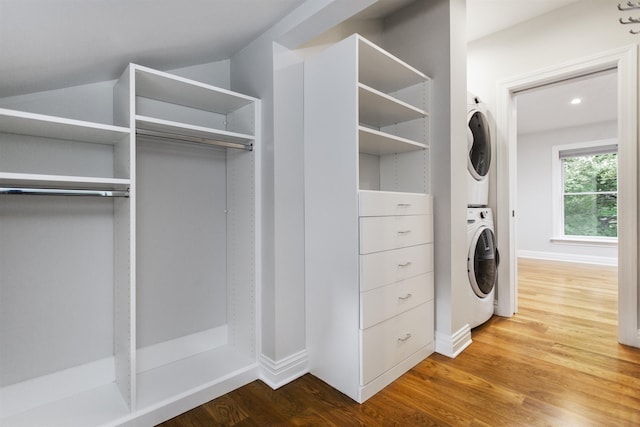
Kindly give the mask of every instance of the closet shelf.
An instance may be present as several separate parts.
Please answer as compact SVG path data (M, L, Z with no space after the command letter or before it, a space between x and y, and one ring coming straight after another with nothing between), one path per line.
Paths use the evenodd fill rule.
M130 186L130 179L109 178L56 175L31 174L19 173L10 173L4 172L0 174L0 185L4 186L48 188L57 189L85 189L126 191Z
M363 37L358 35L359 81L378 90L387 93L411 86L428 80L427 76L398 58L382 49Z
M125 419L129 416L130 412L115 383L111 383L76 394L70 397L52 402L0 420L3 427L24 426L45 426L49 425L70 426L79 426L117 425L121 424L114 420Z
M257 99L231 91L206 84L137 65L134 65L136 74L136 95L165 102L203 110L219 114L227 115L243 107L253 104Z
M399 100L359 82L358 87L358 94L360 118L360 122L379 128L390 125L420 118L426 117L427 113L423 110Z
M28 135L47 138L104 144L115 144L123 140L130 132L129 128L57 117L0 108L0 132L23 135Z
M404 152L424 150L428 147L424 144L412 140L376 130L367 128L363 126L359 126L359 152L367 154L380 155L395 154Z
M249 373L253 372L258 366L254 359L228 345L225 345L211 350L205 351L187 358L146 371L137 374L138 401L138 408L143 411L156 405L176 395L182 395L192 393L197 390L222 384L228 377L239 375L244 372Z
M251 135L204 127L192 125L161 119L154 118L140 115L136 115L136 132L141 135L166 140L172 140L225 146L225 147L245 149L251 150L255 138Z

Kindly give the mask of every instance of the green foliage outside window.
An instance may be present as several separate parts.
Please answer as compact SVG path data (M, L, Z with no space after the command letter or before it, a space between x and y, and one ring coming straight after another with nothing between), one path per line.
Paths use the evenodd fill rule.
M617 153L601 154L567 158L563 159L564 197L564 234L574 236L584 236L617 237Z

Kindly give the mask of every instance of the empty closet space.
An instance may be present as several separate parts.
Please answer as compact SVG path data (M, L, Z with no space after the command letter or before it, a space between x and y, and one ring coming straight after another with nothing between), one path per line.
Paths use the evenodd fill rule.
M172 396L182 387L186 391L203 383L204 379L214 380L227 372L222 365L224 359L237 362L239 367L251 362L249 358L243 360L240 354L233 356L228 352L228 310L227 253L226 158L224 150L214 148L148 140L137 138L137 241L136 320L138 406L142 408Z
M128 153L130 129L122 127L0 108L0 425L46 425L54 414L69 425L80 423L95 424L126 415L128 410L121 388L127 393L129 385L116 382L116 343L126 331L116 329L119 317L114 295L129 287L129 271L119 263L116 253L129 258L128 234L130 229L126 214L129 210L128 190L131 184Z
M135 369L136 409L144 413L160 405L209 388L228 387L225 381L256 369L256 342L255 197L255 147L258 100L231 91L137 65L131 64L116 87L117 116L129 121L136 136L135 147L135 253Z

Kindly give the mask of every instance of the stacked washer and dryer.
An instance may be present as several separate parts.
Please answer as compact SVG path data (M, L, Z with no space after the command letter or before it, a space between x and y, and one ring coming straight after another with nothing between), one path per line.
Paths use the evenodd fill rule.
M497 269L499 261L499 257L495 242L493 214L488 205L489 179L489 171L491 160L491 150L492 144L486 107L477 97L468 93L467 112L468 127L467 132L468 164L467 172L468 190L467 217L468 253L467 265L469 285L465 294L467 299L469 327L473 328L486 322L494 313L495 288L497 281Z

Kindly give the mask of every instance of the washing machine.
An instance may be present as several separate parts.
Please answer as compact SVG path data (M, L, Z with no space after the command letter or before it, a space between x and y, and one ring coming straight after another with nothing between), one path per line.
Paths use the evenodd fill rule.
M488 206L488 198L489 184L488 175L491 163L492 154L491 149L492 145L490 129L486 106L475 96L469 93L467 100L467 141L468 155L467 170L468 206Z
M494 299L497 280L497 270L499 262L499 258L494 231L494 224L492 210L486 207L481 208L467 208L467 219L468 243L468 258L467 265L469 284L467 288L467 302L468 322L471 329L487 321L494 314Z

